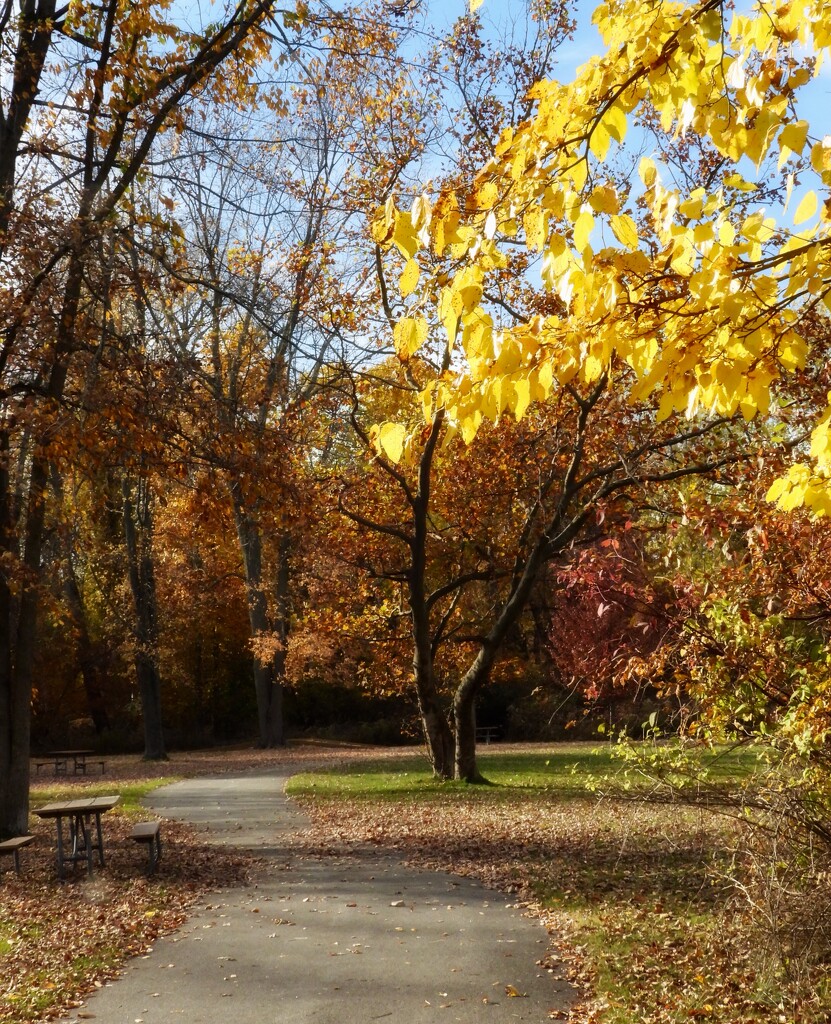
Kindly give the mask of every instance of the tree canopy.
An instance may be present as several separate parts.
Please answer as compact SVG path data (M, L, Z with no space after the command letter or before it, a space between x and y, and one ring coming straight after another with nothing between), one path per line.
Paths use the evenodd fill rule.
M376 217L372 233L381 245L395 248L404 262L398 287L407 307L396 327L396 345L401 358L409 359L423 347L431 320L441 323L456 360L424 393L425 407L442 407L468 440L483 421L509 412L520 419L533 401L546 401L558 388L598 380L619 359L637 375L637 398L654 400L660 420L674 414L775 415L775 385L810 357L799 322L815 306L831 307L828 252L831 212L816 192L831 185L831 139L817 136L799 112L799 96L819 73L831 42L827 3L760 3L743 15L717 0L693 4L655 2L600 4L592 18L609 49L582 66L571 83L542 79L530 90L536 104L530 118L504 128L494 153L467 188L426 191L406 210L389 200ZM814 427L810 464L797 462L769 492L785 508L803 504L819 512L829 512L829 413L826 409ZM518 245L539 256L539 276L549 301L538 313L517 323L498 321L500 281ZM650 154L648 131L678 148L694 137L713 152L707 174L686 188L668 179L667 166ZM406 434L394 424L380 425L377 444L395 460L402 456ZM767 189L772 165L783 175L782 203L771 211ZM757 191L768 201L763 207L752 204ZM430 272L436 261L444 261L440 275Z

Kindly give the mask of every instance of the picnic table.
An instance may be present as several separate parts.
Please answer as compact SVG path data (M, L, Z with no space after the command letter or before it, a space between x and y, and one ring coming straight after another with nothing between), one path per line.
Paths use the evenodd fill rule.
M58 875L63 878L65 864L86 861L89 875L93 870L93 851L97 850L100 867L105 864L101 816L115 806L121 800L119 795L90 797L50 803L34 810L35 814L44 819L53 818L56 822ZM68 845L64 841L63 822L65 818L69 824Z
M65 750L56 750L48 752L48 756L53 764L55 776L69 774L69 763L72 762L72 775L87 774L87 758L95 755L96 751L89 749L67 749ZM36 772L41 767L50 762L40 761L36 763ZM104 769L104 760L99 762L103 773Z
M500 737L501 729L497 726L478 726L476 729L476 741L488 744Z

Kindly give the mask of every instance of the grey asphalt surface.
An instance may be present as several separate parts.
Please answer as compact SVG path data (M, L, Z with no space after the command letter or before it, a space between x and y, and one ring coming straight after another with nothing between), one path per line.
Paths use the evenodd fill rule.
M209 842L247 848L267 859L251 886L227 890L209 897L177 933L158 941L149 955L130 961L123 975L100 990L63 1020L79 1023L92 1019L111 1024L306 1024L360 1024L378 1021L394 1024L545 1022L567 1008L573 996L566 980L538 965L549 944L544 928L512 907L510 898L452 875L409 869L396 859L372 850L344 856L297 856L287 836L309 823L284 795L286 775L266 774L184 781L155 791L148 804L158 815L203 825ZM169 845L163 855L175 858L176 848Z

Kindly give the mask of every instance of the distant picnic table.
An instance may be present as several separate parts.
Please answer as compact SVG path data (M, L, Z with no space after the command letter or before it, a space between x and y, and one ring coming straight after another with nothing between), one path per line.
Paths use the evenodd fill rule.
M88 763L88 758L93 757L97 752L91 749L67 749L65 750L56 750L48 752L47 756L49 760L41 760L36 762L36 773L39 773L41 767L52 763L55 776L70 774L69 767L71 762L73 775L86 774L90 763L99 764L103 775L105 767L104 759Z

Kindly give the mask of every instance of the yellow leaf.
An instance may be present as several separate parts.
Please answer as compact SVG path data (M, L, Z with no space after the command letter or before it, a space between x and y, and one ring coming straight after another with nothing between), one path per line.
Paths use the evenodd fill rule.
M446 287L442 290L439 302L439 315L447 333L448 343L451 349L455 343L460 317L464 308L464 303L458 290L452 287Z
M787 487L787 480L783 478L776 479L766 493L765 500L771 503L776 503Z
M638 246L638 236L636 224L630 216L625 215L615 215L610 218L610 225L613 232L618 241L629 249L634 251Z
M522 419L530 404L530 381L526 378L520 378L514 382L515 403L513 409L514 415L518 423Z
M799 224L811 218L817 210L818 202L815 192L809 191L803 198L799 204L794 215L794 224Z
M622 143L626 134L627 126L627 121L626 116L619 106L612 106L605 114L603 118L603 122L609 133L618 143Z
M657 171L655 163L651 158L645 157L639 161L639 175L645 186L649 189L655 183L657 176Z
M523 226L526 234L527 244L530 248L541 251L545 243L548 218L547 212L539 206L533 205L523 215Z
M786 511L790 511L803 505L805 499L807 488L805 484L792 486L789 490L782 494L778 500L778 504L781 510Z
M420 395L424 417L427 422L431 420L433 412L433 397L438 385L438 381L431 381L424 389Z
M409 260L413 258L414 254L419 248L419 242L416 230L409 214L398 212L396 217L392 240L403 256Z
M419 317L406 317L398 321L395 325L393 335L396 352L401 359L407 361L426 341L428 331L426 319Z
M479 209L491 209L498 199L498 185L492 180L488 180L483 183L476 193L477 205Z
M482 421L482 414L477 410L474 414L465 418L461 424L461 433L465 444L470 444L476 435L478 428Z
M380 208L376 213L371 225L371 233L374 240L380 245L386 245L390 240L392 236L395 224L395 211L394 200L391 195L387 200L384 207Z
M494 354L493 341L493 322L491 317L478 309L475 314L466 320L463 333L463 346L468 359L473 364L486 363L493 359Z
M786 125L783 129L779 137L780 147L786 147L797 154L801 154L807 139L809 127L808 122L803 119L794 123Z
M420 276L420 268L418 262L414 259L409 259L399 281L399 287L402 298L408 297L415 289L418 283Z
M595 126L590 139L590 149L599 161L603 161L607 155L611 139L611 135L602 121Z
M742 192L753 191L757 189L757 185L744 179L740 174L734 172L727 175L724 180L725 184Z
M719 242L723 247L728 247L734 244L736 236L736 229L730 221L724 220L719 226L718 232Z
M574 225L574 245L578 252L582 252L585 248L594 225L594 219L591 213L587 210L583 210L578 217Z
M617 214L619 207L618 197L613 187L606 186L598 186L593 191L589 199L589 204L594 212L600 214Z
M398 463L403 453L404 442L406 434L404 426L396 423L386 422L380 426L377 437L379 446L392 462Z
M485 238L489 240L493 239L497 229L497 220L495 212L491 209L486 218L483 233Z
M470 0L469 7L470 12L473 13L480 7L484 0Z

